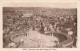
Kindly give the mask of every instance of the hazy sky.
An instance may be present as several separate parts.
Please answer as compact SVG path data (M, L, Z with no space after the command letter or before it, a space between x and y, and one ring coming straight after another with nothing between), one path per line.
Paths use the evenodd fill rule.
M4 6L8 7L6 6L13 7L47 7L60 8L77 8L77 4L75 3L11 3L4 5Z

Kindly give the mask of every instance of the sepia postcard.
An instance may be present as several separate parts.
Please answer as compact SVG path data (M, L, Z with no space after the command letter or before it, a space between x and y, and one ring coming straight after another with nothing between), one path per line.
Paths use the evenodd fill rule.
M0 24L1 22L0 29L1 33L0 38L0 49L1 47L0 51L27 51L25 50L32 51L79 51L80 49L80 45L79 41L80 43L79 36L80 36L79 34L80 30L79 32L80 27L79 23L80 19L79 21L80 17L79 19L80 14L79 13L80 9L79 5L80 1L78 0L50 0L52 1L48 0L1 0L0 9Z

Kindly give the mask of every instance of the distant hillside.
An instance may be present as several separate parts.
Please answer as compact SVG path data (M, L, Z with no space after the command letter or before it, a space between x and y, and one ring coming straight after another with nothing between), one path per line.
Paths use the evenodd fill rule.
M52 10L50 11L55 10L77 10L77 8L55 8L43 7L3 7L3 9L4 11L9 10L7 11L12 10Z

